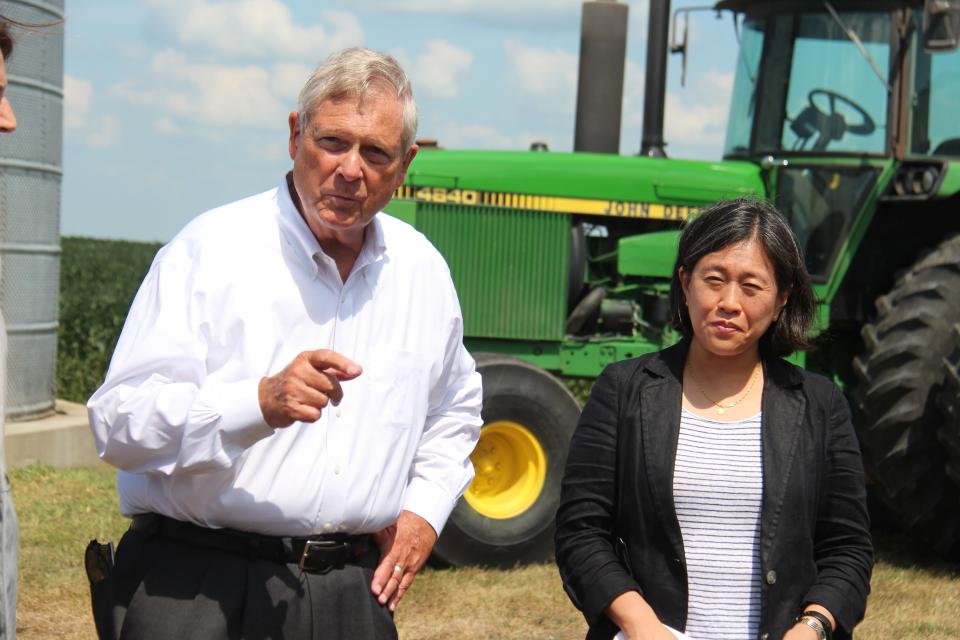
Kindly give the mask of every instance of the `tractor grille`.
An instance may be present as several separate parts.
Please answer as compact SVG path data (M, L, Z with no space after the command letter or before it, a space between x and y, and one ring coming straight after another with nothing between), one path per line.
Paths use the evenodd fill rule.
M566 293L570 226L570 216L523 210L419 203L416 218L417 226L445 257L455 281L465 321L465 333L467 337L536 340L560 340L563 336L566 313Z

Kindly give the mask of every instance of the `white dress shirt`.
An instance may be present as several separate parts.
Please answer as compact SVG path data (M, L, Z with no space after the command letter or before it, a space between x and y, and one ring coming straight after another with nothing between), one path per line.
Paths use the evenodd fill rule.
M210 527L225 527L276 535L376 531L394 522L403 508L423 516L438 533L474 474L469 457L479 435L481 380L462 342L462 318L454 287L443 258L423 235L405 223L379 212L366 230L364 245L345 283L323 250L294 206L284 179L278 188L216 209L197 217L158 253L130 309L105 381L87 405L100 457L120 469L118 477L121 511L127 515L152 512ZM342 383L344 398L338 407L328 406L318 421L275 430L265 423L258 402L259 381L284 369L302 350L332 349L364 367L360 377Z

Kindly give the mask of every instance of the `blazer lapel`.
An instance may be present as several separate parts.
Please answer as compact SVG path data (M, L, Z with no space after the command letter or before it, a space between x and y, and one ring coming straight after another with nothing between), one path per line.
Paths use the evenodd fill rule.
M772 358L764 362L766 377L762 400L763 499L761 519L762 558L765 565L768 560L778 526L788 478L795 460L801 430L800 426L806 409L806 400L800 388L803 378L780 358Z
M641 388L641 424L646 475L656 510L668 536L674 546L677 557L683 557L682 539L674 504L672 484L680 424L682 401L682 368L686 358L687 344L683 342L662 352L659 357L651 361L646 368L652 379Z

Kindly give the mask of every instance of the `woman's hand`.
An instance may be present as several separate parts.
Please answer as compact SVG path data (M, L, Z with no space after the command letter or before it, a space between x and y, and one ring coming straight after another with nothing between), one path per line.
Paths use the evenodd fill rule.
M629 640L674 640L674 636L660 621L653 610L637 591L628 591L617 596L606 609L606 614L623 632Z
M783 640L818 640L818 635L816 631L808 625L798 622L791 628L787 632L783 637Z
M818 636L817 632L809 626L798 621L783 637L783 640L817 640ZM832 614L823 606L815 603L807 603L804 608L804 612L813 611L821 614L826 617L830 625L828 632L836 629L836 621Z
M659 621L654 621L639 629L633 630L621 629L629 640L675 640L675 636Z

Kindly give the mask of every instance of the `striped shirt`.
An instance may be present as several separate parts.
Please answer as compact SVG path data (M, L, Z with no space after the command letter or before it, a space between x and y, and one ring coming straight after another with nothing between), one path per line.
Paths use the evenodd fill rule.
M736 422L724 422L701 417L684 409L682 413L673 482L674 501L682 535L688 576L688 609L686 634L695 639L742 639L756 636L759 628L761 603L760 519L763 482L761 434L761 414Z

